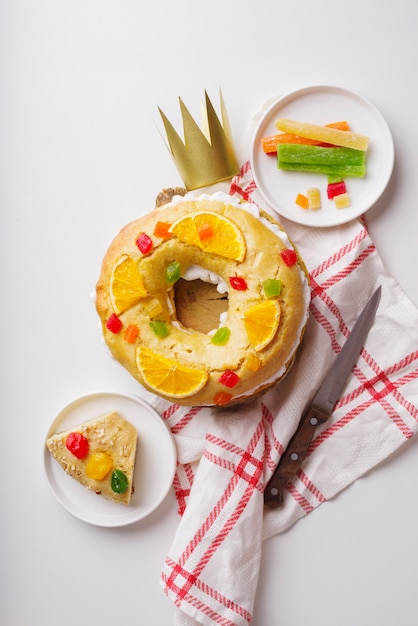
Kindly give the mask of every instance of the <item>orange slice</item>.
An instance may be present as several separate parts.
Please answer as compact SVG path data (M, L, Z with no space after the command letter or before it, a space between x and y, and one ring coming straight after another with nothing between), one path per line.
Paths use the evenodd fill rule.
M275 300L266 300L253 306L244 313L244 322L247 334L250 341L256 351L260 351L270 343L274 337L278 327L280 319L280 304Z
M144 287L142 276L139 271L136 263L133 258L127 255L123 255L119 259L113 269L111 278L110 289L110 295L114 311L119 315L136 304L141 299L148 294Z
M245 241L241 231L230 219L213 212L196 212L187 215L181 218L172 224L170 231L181 241L188 244L196 246L207 252L217 254L226 258L238 261L243 261L246 250Z
M182 365L176 360L159 355L145 347L141 346L137 349L136 358L137 366L145 381L152 390L174 398L183 398L192 395L202 389L208 379L208 372L188 367Z

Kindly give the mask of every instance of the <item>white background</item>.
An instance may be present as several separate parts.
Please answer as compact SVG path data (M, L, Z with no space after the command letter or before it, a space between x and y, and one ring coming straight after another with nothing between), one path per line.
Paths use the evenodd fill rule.
M395 171L386 193L368 214L371 234L386 266L418 306L418 185L417 115L418 111L416 9L415 0L330 2L323 0L232 1L164 0L146 3L139 0L0 0L0 36L1 350L1 479L0 626L132 626L173 624L173 608L159 587L159 575L178 522L174 497L171 492L160 508L144 521L122 529L100 529L73 518L53 499L44 474L42 459L45 433L56 412L80 394L101 389L140 393L136 382L105 355L91 298L104 252L116 230L151 206L160 188L182 183L157 129L159 105L176 124L180 95L195 114L205 88L215 103L221 86L237 144L255 113L268 98L308 85L326 84L344 87L364 95L382 112L392 130L396 151ZM283 534L265 542L253 624L257 626L387 626L416 624L418 473L417 440L412 440L396 455Z

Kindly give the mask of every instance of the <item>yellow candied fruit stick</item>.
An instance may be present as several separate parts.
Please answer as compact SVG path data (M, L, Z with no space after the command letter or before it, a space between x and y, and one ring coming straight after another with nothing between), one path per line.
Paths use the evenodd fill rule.
M246 358L245 362L244 363L245 368L253 372L254 372L258 371L261 365L261 360L255 355L251 353L249 353Z
M348 193L345 193L334 196L333 200L336 208L339 209L347 208L351 206L351 203L350 198Z
M345 131L333 128L283 118L279 118L275 121L275 125L278 130L291 133L298 136L303 137L338 146L346 147L364 151L368 149L369 137L349 131Z
M306 195L308 199L308 208L313 210L320 209L321 207L321 199L320 192L319 188L313 187L309 187L306 191Z

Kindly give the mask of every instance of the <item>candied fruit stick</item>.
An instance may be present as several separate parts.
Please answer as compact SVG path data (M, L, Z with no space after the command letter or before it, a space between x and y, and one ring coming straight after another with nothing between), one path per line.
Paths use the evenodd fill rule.
M366 170L365 165L337 165L317 164L295 163L289 163L281 161L277 163L280 170L297 171L319 173L328 175L329 174L337 174L343 177L364 177Z
M261 143L263 150L266 154L275 154L277 150L277 145L281 143L288 143L308 145L312 145L331 146L332 144L321 142L316 140L298 136L291 133L282 133L264 137L261 139ZM337 122L326 125L327 127L334 128L344 131L349 131L350 127L346 121L340 121L342 122Z
M282 118L275 120L275 125L278 130L291 133L300 136L339 146L347 147L359 150L366 151L368 147L369 137L360 134L328 127Z
M306 193L308 200L308 208L314 210L320 209L321 207L321 201L320 192L319 188L315 187L311 187L307 188Z
M332 184L340 182L342 182L342 178L340 175L336 174L329 174L327 178L327 180L328 184Z
M282 144L277 147L277 157L279 161L283 161L287 163L325 164L360 165L365 164L365 152L349 148L339 147L326 147L302 145Z

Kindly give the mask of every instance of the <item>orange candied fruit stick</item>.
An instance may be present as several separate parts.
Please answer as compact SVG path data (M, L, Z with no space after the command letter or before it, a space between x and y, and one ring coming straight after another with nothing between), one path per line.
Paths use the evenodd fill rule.
M129 343L134 343L136 340L138 336L139 332L139 330L137 326L133 324L129 324L126 329L125 333L124 334L124 340L128 342Z
M289 133L284 132L274 135L265 137L261 139L262 150L267 154L276 154L278 144L285 143L309 145L313 145L325 147L332 145L328 144L312 139L305 138ZM325 127L333 128L338 130L349 131L351 126L345 121L341 121L328 124Z
M155 226L153 234L157 237L159 237L163 239L167 239L171 238L172 234L169 231L171 224L169 223L158 221Z
M304 209L307 209L309 206L309 202L307 196L306 196L303 194L298 193L295 200L295 203L299 206Z

